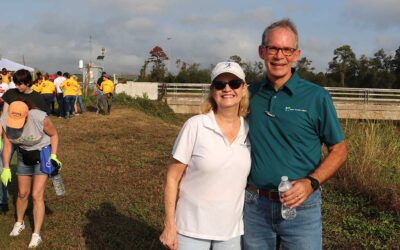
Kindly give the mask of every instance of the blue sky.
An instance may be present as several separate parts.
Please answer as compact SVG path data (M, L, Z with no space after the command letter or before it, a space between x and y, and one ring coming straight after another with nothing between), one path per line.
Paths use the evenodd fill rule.
M200 63L204 68L237 54L245 61L259 61L257 50L263 29L272 22L287 17L291 18L298 27L301 53L310 60L317 71L326 71L329 62L333 57L333 50L345 44L350 45L358 57L364 54L370 57L381 48L390 54L400 47L400 0L338 0L334 1L300 0L296 1L260 0L214 0L76 0L62 1L54 0L2 0L2 15L0 23L0 54L4 57L21 63L23 55L27 65L46 71L53 72L59 70L79 73L78 64L79 58L88 63L91 54L94 62L102 47L106 47L105 68L108 73L138 73L151 48L157 45L161 46L173 60L166 65L176 72L174 61L178 58L189 63ZM88 39L92 37L91 47Z

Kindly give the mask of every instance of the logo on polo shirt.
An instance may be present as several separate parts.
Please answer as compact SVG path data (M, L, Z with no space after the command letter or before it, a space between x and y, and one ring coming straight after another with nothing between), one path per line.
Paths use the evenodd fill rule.
M308 112L308 111L304 109L295 108L289 107L291 106L286 106L285 108L285 112Z

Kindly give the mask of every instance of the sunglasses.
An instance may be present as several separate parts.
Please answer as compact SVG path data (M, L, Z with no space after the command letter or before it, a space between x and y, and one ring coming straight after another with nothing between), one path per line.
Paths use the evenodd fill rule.
M236 89L240 88L244 81L240 79L234 79L227 82L215 80L212 83L211 87L215 88L217 90L222 90L226 87L227 83L231 89Z

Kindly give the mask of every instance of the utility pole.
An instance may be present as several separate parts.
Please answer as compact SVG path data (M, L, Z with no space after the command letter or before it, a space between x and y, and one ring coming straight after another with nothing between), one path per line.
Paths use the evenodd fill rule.
M90 34L89 38L89 42L90 52L90 56L89 61L90 67L92 64L92 37Z

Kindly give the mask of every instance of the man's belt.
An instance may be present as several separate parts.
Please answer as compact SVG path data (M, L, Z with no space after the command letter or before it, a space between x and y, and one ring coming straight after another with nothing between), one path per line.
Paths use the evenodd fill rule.
M269 200L276 201L280 201L280 198L278 190L272 189L259 189L255 186L253 185L249 185L245 188L249 191L255 193L257 193L259 196L268 198Z

